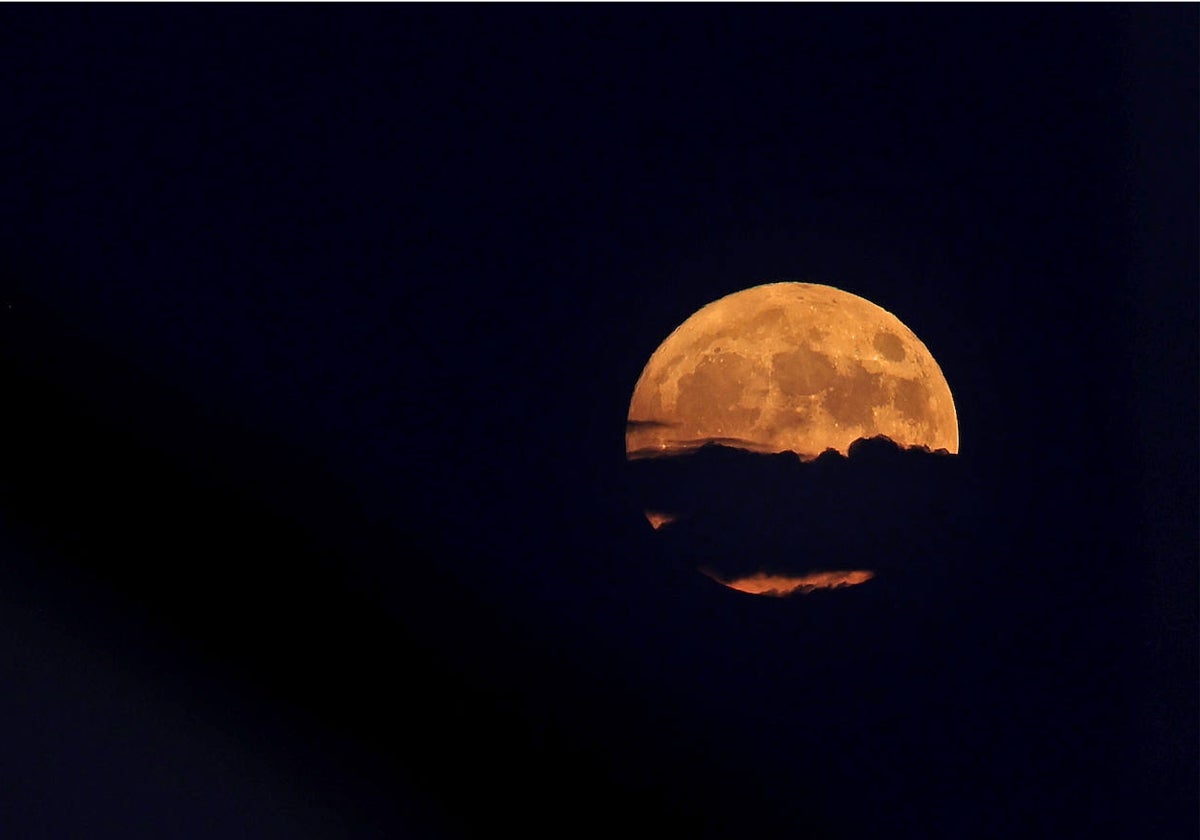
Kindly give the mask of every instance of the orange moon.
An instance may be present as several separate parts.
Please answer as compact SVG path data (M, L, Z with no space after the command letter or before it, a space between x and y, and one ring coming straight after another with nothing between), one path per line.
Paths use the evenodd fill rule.
M826 285L780 281L745 289L707 304L675 329L650 357L634 389L627 417L626 452L629 459L676 455L710 442L759 452L793 452L808 461L830 448L846 455L854 440L885 435L901 446L959 452L957 414L947 380L926 345L894 315L863 298Z

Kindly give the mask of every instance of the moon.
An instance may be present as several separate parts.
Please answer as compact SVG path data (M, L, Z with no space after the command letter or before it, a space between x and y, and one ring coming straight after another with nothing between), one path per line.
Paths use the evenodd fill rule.
M830 448L845 455L854 440L885 435L900 446L959 453L958 421L949 385L929 349L898 317L862 297L826 285L777 281L729 294L703 307L677 327L651 355L634 389L627 416L626 453L629 459L672 456L711 442L758 452L792 452L809 461Z

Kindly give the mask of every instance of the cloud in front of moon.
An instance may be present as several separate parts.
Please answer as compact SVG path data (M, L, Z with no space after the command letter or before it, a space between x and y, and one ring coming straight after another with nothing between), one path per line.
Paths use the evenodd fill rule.
M626 435L626 454L631 459L679 454L710 442L758 452L794 452L808 460L831 448L845 455L854 440L884 435L904 447L920 447L957 453L959 444L957 418L951 392L938 364L921 340L893 314L860 297L829 286L782 281L758 286L728 295L703 307L677 328L652 355L636 384L629 408Z

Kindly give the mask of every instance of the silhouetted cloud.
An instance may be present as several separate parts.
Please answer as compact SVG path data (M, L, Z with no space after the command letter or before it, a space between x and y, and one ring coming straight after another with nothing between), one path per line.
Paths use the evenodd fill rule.
M627 453L628 460L641 460L653 458L668 458L695 451L707 446L719 446L766 454L775 453L775 449L768 445L753 441L736 437L705 437L707 438L667 440L651 446L638 448Z
M722 583L762 575L799 580L818 572L925 568L952 554L942 543L960 533L970 520L971 494L963 483L960 456L939 455L926 450L901 448L885 437L855 442L846 457L831 450L807 462L792 453L762 454L712 443L672 457L630 461L633 489L644 511L670 511L677 521L657 534L667 552L694 567L707 566Z

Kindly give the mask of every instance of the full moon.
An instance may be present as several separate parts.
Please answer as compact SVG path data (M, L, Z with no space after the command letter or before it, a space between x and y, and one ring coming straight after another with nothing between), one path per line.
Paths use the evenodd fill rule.
M760 452L792 452L809 461L830 448L845 455L855 439L886 436L901 446L958 453L959 441L956 411L948 383L926 345L893 314L863 298L826 285L779 281L742 290L707 304L676 328L650 357L634 389L627 417L626 452L629 459L671 456L711 443Z

